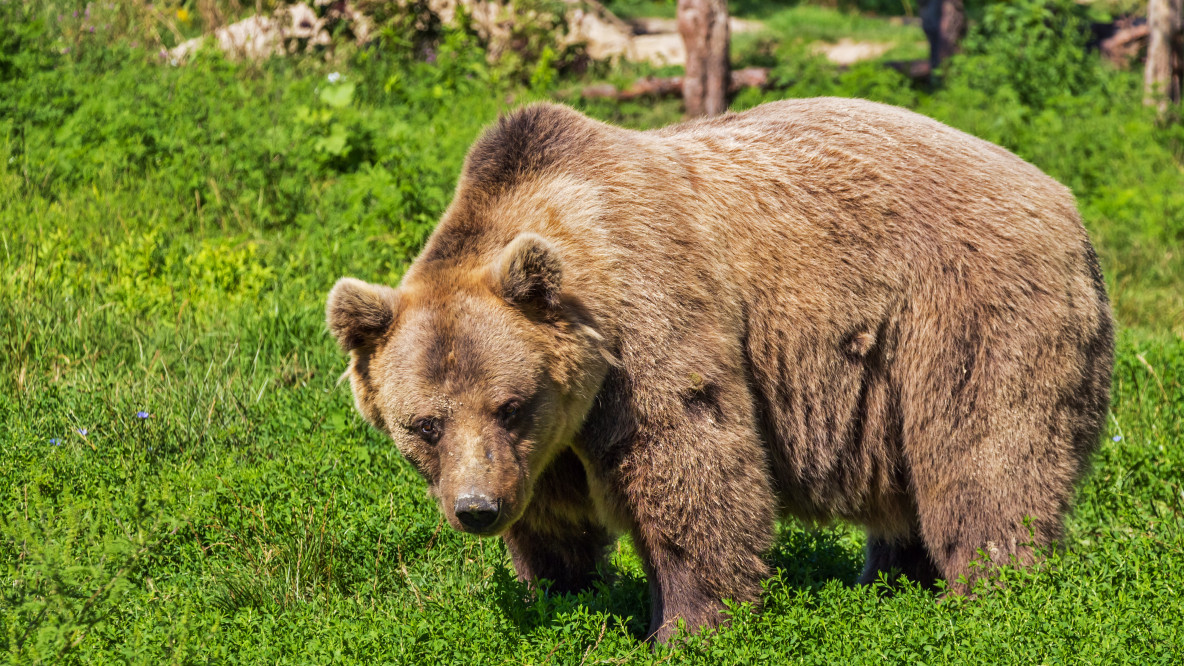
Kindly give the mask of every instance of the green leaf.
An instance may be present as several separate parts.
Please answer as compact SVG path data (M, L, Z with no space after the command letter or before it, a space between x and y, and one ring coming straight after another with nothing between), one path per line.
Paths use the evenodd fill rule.
M356 86L353 82L346 82L335 85L328 86L320 90L319 96L322 101L334 108L343 108L349 105L352 101Z
M342 124L334 124L330 130L330 134L317 140L314 145L316 150L338 156L344 153L348 137L348 133Z

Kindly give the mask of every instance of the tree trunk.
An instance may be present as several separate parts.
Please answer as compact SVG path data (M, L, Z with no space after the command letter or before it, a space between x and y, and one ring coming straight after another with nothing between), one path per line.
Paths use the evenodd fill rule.
M1150 0L1148 12L1149 38L1145 75L1145 104L1157 106L1161 114L1166 110L1168 100L1179 103L1181 96L1182 78L1184 78L1184 0Z
M926 0L921 3L922 26L930 46L930 70L936 72L941 62L956 53L959 43L965 35L967 29L963 0Z
M687 113L690 117L719 114L726 110L729 81L729 32L727 7L725 0L678 0L677 11L679 31L686 47L687 58L685 75L683 79L683 94Z

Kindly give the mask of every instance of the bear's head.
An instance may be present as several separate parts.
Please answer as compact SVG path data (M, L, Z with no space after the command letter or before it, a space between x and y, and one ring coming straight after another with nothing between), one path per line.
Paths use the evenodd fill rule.
M563 267L558 247L535 233L521 233L483 264L436 266L418 261L397 289L343 277L330 292L327 305L327 325L352 360L348 374L359 411L371 424L385 433L428 482L430 490L453 528L483 535L499 534L520 517L532 498L533 484L552 459L572 442L612 361L603 339L580 302L563 290Z

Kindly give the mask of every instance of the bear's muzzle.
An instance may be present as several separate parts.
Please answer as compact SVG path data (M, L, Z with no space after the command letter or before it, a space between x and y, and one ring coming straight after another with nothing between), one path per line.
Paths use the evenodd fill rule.
M468 494L458 497L455 506L455 515L466 531L479 534L487 532L498 520L500 513L500 502L479 494Z

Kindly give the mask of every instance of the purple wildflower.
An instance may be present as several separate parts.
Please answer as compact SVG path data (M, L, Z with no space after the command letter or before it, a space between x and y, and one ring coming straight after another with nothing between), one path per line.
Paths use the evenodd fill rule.
M136 413L136 417L140 419L148 419L150 415L148 412L144 411L137 411Z
M1122 436L1120 435L1116 435L1112 437L1112 441L1114 442L1118 442L1122 440Z
M88 430L85 428L79 428L75 430L78 434L85 437L88 433Z
M51 438L49 441L50 444L56 446L60 446L61 443L59 439L55 438Z
M76 11L73 12L73 17L76 18L78 17L78 12Z

